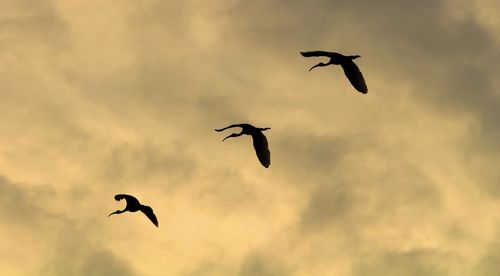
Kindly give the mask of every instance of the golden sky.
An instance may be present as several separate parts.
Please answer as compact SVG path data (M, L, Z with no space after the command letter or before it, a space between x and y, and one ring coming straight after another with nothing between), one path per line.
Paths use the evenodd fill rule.
M498 275L500 258L500 2L495 0L383 0L377 1L345 0L257 0L113 1L91 0L0 0L0 275L216 275L267 276L276 275L389 276ZM356 60L367 81L369 93L365 96L353 90L339 66L307 70L322 59L302 58L298 51L323 50L362 55ZM258 164L249 136L220 142L228 133L216 133L212 129L245 122L272 129L266 132L273 157L269 170ZM156 228L139 212L107 217L109 213L125 206L112 198L117 193L131 194L155 210L161 227Z

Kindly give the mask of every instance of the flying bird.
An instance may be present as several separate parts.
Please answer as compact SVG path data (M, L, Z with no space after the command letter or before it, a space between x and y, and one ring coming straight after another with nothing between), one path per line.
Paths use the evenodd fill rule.
M132 212L142 211L152 222L157 228L158 226L158 221L151 207L144 205L140 204L140 202L133 196L125 194L118 194L114 197L117 202L123 199L127 200L126 201L126 206L124 210L118 210L110 214L108 217L114 214L119 214L127 211Z
M268 168L270 164L270 153L266 136L262 132L271 129L269 128L258 128L253 126L249 124L233 124L229 126L221 129L214 129L218 132L231 128L238 127L242 128L241 133L235 133L231 134L223 139L224 142L227 138L236 137L240 136L244 134L252 136L254 148L256 152L258 158L261 164L266 168Z
M318 57L322 56L331 58L326 64L321 62L316 65L311 67L309 71L316 67L321 67L331 65L340 65L343 69L346 76L355 89L360 92L364 94L368 92L367 86L361 72L353 60L360 57L359 55L355 55L345 56L341 54L335 52L317 51L311 51L307 52L301 52L301 55L305 57Z

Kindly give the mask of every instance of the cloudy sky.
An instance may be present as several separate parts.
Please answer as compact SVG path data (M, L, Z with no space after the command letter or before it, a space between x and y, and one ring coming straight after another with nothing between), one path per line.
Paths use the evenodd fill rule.
M146 0L142 1L0 0L0 275L234 275L249 276L292 275L373 276L422 275L497 275L500 253L500 2L493 0L378 0L249 1L227 0ZM306 71L322 59L302 58L298 51L323 50L362 55L357 61L370 88L367 96L355 91L337 66ZM248 136L220 142L229 133L216 133L212 129L243 122L273 128L267 132L273 160L269 170L259 165ZM116 193L130 193L155 210L161 226L157 228L138 212L107 218L108 213L126 206L112 198Z

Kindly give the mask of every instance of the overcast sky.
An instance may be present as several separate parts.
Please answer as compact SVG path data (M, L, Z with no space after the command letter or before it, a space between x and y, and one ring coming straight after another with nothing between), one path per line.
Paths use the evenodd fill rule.
M257 0L113 1L91 0L0 0L0 275L220 275L263 276L278 275L389 276L498 275L500 255L500 2L495 0L351 0L273 1ZM324 58L302 58L300 51L323 50L362 55L356 60L370 89L366 96L353 90L340 67L309 68ZM265 170L256 159L250 136L220 141L232 131L217 133L212 129L245 122L272 129L265 132L271 151L271 167ZM116 193L130 193L155 210L160 224L158 229L140 213L128 213L108 218L108 214L126 205L113 199Z

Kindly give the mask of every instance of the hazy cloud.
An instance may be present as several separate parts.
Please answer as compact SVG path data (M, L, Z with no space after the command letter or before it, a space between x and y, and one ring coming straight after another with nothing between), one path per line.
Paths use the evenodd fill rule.
M373 276L384 275L390 276L403 275L419 276L422 275L453 275L445 269L446 265L439 253L432 250L413 250L415 251L403 252L387 252L365 263L360 264L355 271L353 275L375 275Z
M486 0L476 0L472 4L441 0L407 1L261 1L217 0L208 4L202 1L82 2L59 1L3 1L0 5L1 134L0 139L0 204L2 245L0 275L387 275L493 275L498 253L498 164L500 104L498 90L499 26L479 16L489 10L495 19L498 12ZM329 50L363 56L357 61L367 81L370 93L361 95L353 90L340 68L327 67L315 72L306 72L313 62L298 55L300 50ZM267 128L272 164L268 170L259 165L249 136L221 143L223 136L212 129L243 121ZM109 219L105 216L118 207L112 196L118 192L134 193L153 207L161 222L157 230L135 213Z
M484 255L480 260L476 266L475 269L474 273L477 273L477 275L482 275L486 276L495 275L497 272L497 265L500 260L500 245L496 242L488 246L488 247L485 254Z
M276 260L257 254L253 254L246 257L243 262L240 268L238 275L243 276L259 275L268 276L286 275L290 275L283 266L282 268Z
M29 224L31 225L39 223L54 216L47 210L43 206L43 199L54 195L53 189L49 186L35 186L28 189L22 183L14 183L2 176L0 176L0 193L2 194L2 198L0 198L0 211L2 214L2 218L6 220L5 223L20 225Z

